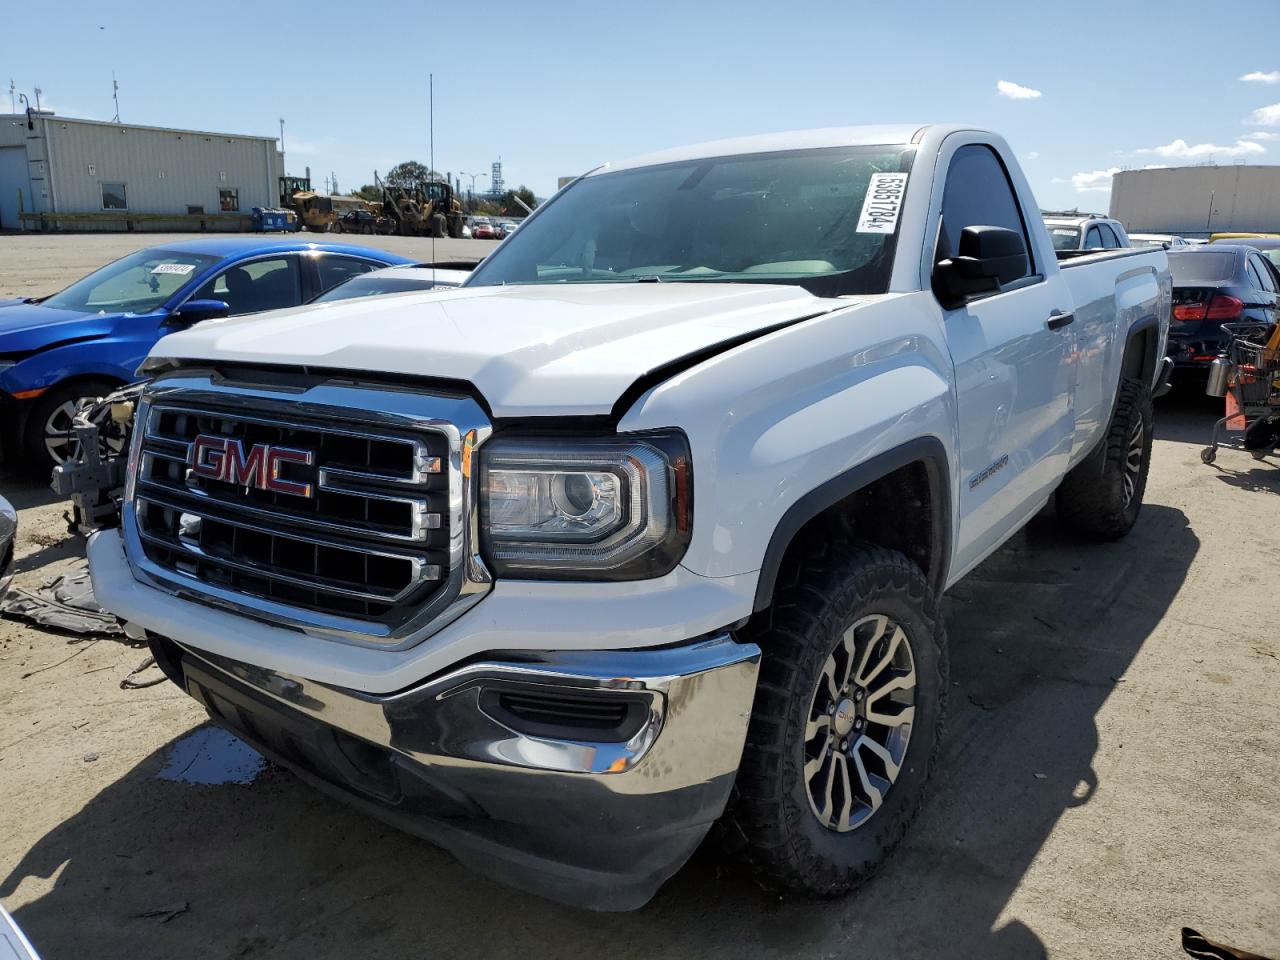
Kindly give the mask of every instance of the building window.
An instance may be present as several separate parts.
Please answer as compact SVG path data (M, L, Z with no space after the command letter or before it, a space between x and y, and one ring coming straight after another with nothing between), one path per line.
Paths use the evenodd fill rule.
M128 210L125 183L101 183L102 210Z
M219 192L219 207L222 212L239 212L238 189L221 189Z
M187 205L187 215L203 215L205 211L203 205Z

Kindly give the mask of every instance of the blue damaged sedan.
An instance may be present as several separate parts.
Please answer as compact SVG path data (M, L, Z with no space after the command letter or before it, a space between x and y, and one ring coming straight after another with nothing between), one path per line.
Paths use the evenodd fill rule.
M80 400L99 396L136 379L136 368L159 337L202 320L296 306L357 275L386 266L411 263L410 259L363 246L246 237L193 239L140 250L107 265L60 292L44 298L0 302L0 426L6 461L20 461L42 473L75 454L71 420Z

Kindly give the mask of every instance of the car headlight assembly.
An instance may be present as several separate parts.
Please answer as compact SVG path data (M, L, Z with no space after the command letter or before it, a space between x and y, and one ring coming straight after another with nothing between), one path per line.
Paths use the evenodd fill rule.
M681 433L667 432L602 438L554 437L495 438L481 450L481 526L484 555L498 574L521 578L630 580L663 576L676 566L688 546L692 522L692 471L687 441Z

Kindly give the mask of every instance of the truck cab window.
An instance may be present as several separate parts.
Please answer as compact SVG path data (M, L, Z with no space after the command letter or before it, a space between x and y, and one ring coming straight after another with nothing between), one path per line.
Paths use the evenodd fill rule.
M989 146L973 144L960 147L953 156L947 175L942 204L942 216L934 263L956 255L961 233L965 227L983 225L1002 227L1022 233L1028 254L1027 276L1032 275L1034 254L1012 186L997 154Z
M1096 228L1099 232L1102 238L1102 247L1105 249L1117 249L1121 247L1121 243L1115 233L1109 225L1105 224L1099 224Z
M1088 250L1102 249L1104 245L1101 232L1097 224L1089 227L1086 233L1084 244L1082 248Z

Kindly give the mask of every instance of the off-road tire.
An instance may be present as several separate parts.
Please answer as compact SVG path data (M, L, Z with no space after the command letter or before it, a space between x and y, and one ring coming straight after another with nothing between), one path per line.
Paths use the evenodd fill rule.
M1120 382L1115 410L1107 433L1098 450L1068 473L1059 487L1056 496L1057 517L1065 527L1094 539L1108 541L1120 539L1133 527L1141 509L1150 463L1153 421L1152 399L1145 383L1136 379L1125 379ZM1133 452L1140 452L1140 459L1135 472L1128 465ZM1140 429L1138 451L1134 449L1135 431ZM1133 484L1132 493L1126 493L1126 475Z
M766 886L820 899L842 895L870 876L898 845L921 806L942 733L949 670L945 630L932 589L921 570L900 553L866 544L838 541L816 547L784 574L771 608L740 633L741 638L758 644L763 652L759 680L742 761L731 802L718 831L728 853L740 860ZM821 669L848 627L867 615L879 613L891 617L907 634L916 670L915 718L898 778L884 795L883 805L858 827L843 834L823 825L812 808L802 772L805 758L804 729Z

